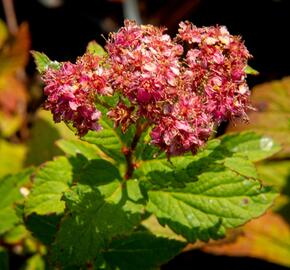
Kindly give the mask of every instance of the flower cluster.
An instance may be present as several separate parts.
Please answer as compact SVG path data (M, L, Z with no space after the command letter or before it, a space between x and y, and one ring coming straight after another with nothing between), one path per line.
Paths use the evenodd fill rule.
M218 123L225 120L235 117L247 118L245 111L249 106L248 102L250 93L245 80L246 75L245 70L250 55L247 49L239 37L230 35L225 26L198 28L188 22L181 22L179 30L178 39L187 42L191 46L186 55L186 62L188 66L185 76L191 85L193 90L205 98L204 102L208 112L213 116L213 120Z
M90 54L86 54L79 58L75 64L68 62L63 63L59 69L48 68L42 77L46 85L44 89L44 93L47 97L44 107L52 112L55 122L65 121L73 124L80 136L85 135L90 130L98 131L102 128L98 123L101 113L96 109L94 101L97 94L107 94L111 92L111 90L107 85L108 71L99 65L100 59Z
M140 119L145 119L152 128L151 133L152 144L157 145L169 155L181 154L187 151L195 152L210 136L214 127L222 121L237 117L247 118L246 111L249 107L249 90L245 81L246 75L245 70L250 54L239 37L230 35L226 28L222 26L199 28L188 22L181 22L177 37L173 39L165 33L165 29L147 25L138 25L133 21L126 20L124 26L118 32L110 34L106 47L108 55L101 59L97 56L87 53L74 64L70 63L64 63L59 70L48 69L43 77L46 84L45 91L47 98L45 107L53 112L56 121L64 120L72 123L78 130L79 135L84 135L90 130L97 130L101 128L98 122L100 115L94 104L96 95L109 95L117 92L121 98L115 108L111 108L107 114L124 133L129 125L134 123Z

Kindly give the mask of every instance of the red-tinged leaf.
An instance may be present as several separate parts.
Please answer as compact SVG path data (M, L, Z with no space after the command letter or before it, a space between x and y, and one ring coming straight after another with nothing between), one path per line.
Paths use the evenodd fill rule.
M12 73L21 68L25 67L28 61L29 56L30 40L29 28L27 23L22 23L19 28L18 33L14 36L7 40L1 49L0 58L0 75L2 76L3 74Z
M290 226L278 215L270 212L265 215L248 223L244 227L241 235L236 238L232 243L221 243L218 241L213 244L206 245L202 249L203 251L217 255L240 256L248 256L263 259L275 263L290 267Z

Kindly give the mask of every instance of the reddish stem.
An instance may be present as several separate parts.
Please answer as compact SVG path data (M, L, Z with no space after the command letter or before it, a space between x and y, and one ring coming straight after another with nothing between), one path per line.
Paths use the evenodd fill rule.
M143 132L147 127L149 125L145 124L141 125L138 123L137 122L136 132L132 141L130 148L127 148L124 152L127 164L127 170L125 175L125 179L129 179L132 177L135 167L133 161L133 155L136 147Z

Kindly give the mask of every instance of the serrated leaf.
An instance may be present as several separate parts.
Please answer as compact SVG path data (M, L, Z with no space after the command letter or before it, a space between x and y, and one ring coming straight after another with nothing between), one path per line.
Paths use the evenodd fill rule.
M37 69L41 74L43 73L49 68L57 70L58 69L62 66L61 65L59 62L50 60L48 56L47 56L43 53L35 51L31 51L32 54L34 58Z
M64 266L71 265L75 265L80 266L89 261L93 261L98 254L108 243L114 237L129 233L140 223L140 215L142 211L142 206L128 200L126 193L122 186L121 181L116 184L109 183L110 188L105 188L104 186L96 187L84 184L80 184L65 194L64 201L65 199L68 209L68 213L61 223L60 229L56 236L56 240L53 246L52 255L53 261L57 262Z
M67 190L73 179L73 168L68 159L64 157L58 157L54 161L48 162L36 172L34 179L34 186L25 204L25 214L26 216L30 214L35 213L42 215L56 213L62 213L65 207L64 203L61 199L63 192Z
M290 115L290 77L286 77L281 80L270 82L255 86L253 89L251 97L251 101L256 110L248 112L250 121L249 123L245 123L237 121L229 126L228 131L233 132L233 131L237 132L245 130L252 130L267 137L271 137L282 146L282 150L274 156L277 157L290 157L290 127L289 123Z
M254 160L260 160L269 156L276 152L280 149L273 141L268 138L266 139L259 135L249 132L250 133L233 134L209 141L207 145L194 156L190 155L185 156L173 157L169 161L164 158L141 161L138 163L138 167L134 172L133 176L141 180L145 186L151 185L165 187L182 187L186 184L197 180L198 175L204 172L214 171L220 167L225 167L239 174L248 178L257 178L256 170L252 162Z
M218 242L204 247L203 250L217 255L242 256L253 257L263 259L274 263L283 265L290 268L290 230L289 226L278 214L268 213L258 219L251 221L242 228L242 234L234 241L224 244Z
M166 224L173 230L191 241L198 239L206 240L223 236L227 228L232 228L239 226L253 218L262 214L272 203L277 194L272 189L262 188L257 178L257 174L252 162L269 156L279 149L272 141L271 145L264 145L263 137L252 133L243 133L230 135L210 141L206 147L194 156L172 157L170 162L165 159L148 160L141 162L134 173L134 177L139 178L144 189L148 191L149 202L147 210L157 216L161 224ZM203 194L203 188L207 191L205 187L218 193L211 196ZM249 194L249 190L254 193Z
M110 266L111 264L114 270L116 268L122 270L146 270L155 269L159 267L162 263L166 262L178 254L184 246L184 243L175 240L157 237L149 233L143 232L144 233L134 233L129 236L114 240L110 244L108 248L104 254L104 257Z
M208 172L201 174L196 182L188 184L183 188L170 190L172 189L152 190L148 191L149 203L148 201L147 210L156 215L162 224L166 224L176 232L182 235L190 241L198 239L205 240L212 238L216 239L224 235L226 229L239 226L250 220L263 214L272 203L277 194L272 188L262 188L259 182L248 179L232 171L224 170L215 172Z
M158 237L162 237L170 239L173 239L184 243L187 241L182 236L177 234L170 229L167 225L163 226L159 223L157 218L153 215L150 216L150 217L142 221L142 226L149 232L153 234Z
M89 160L82 156L78 155L70 158L60 157L52 161L45 164L36 172L34 179L34 186L25 204L25 214L26 218L25 222L27 227L33 234L37 238L42 242L46 244L51 244L55 237L59 225L60 219L63 213L65 206L65 201L61 200L64 194L75 194L68 192L72 181L77 182L81 185L85 186L96 185L102 194L108 196L114 201L116 193L116 181L119 188L118 181L120 177L118 170L109 162L102 160ZM69 204L69 199L66 203Z
M89 53L100 57L105 56L107 55L106 51L103 49L101 45L99 45L96 41L93 41L89 42L87 46L87 50L85 50Z

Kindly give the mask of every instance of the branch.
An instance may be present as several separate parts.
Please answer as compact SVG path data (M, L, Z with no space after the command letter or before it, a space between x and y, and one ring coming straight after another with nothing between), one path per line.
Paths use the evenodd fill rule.
M7 26L10 33L14 35L18 32L18 27L17 20L14 7L13 0L2 0L2 2L6 19Z

